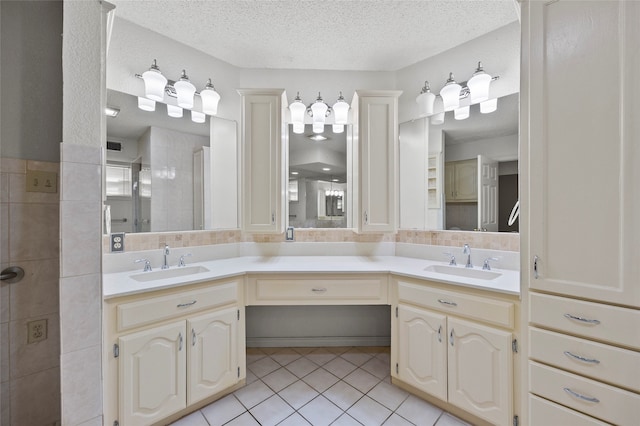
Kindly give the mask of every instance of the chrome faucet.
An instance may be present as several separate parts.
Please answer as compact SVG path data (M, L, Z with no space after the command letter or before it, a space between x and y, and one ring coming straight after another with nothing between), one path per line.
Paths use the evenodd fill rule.
M191 253L187 253L180 256L179 261L177 266L180 267L184 267L186 266L185 257L189 257L193 255Z
M133 262L138 263L144 262L144 270L142 271L147 272L152 271L152 268L149 260L145 259L138 259Z
M457 265L455 257L451 252L444 252L443 254L450 257L449 264L451 266L455 266Z
M162 269L168 269L169 267L167 260L167 255L171 254L170 253L170 247L166 244L165 243L164 252L164 257L163 264L161 268Z
M467 255L467 261L465 267L466 268L473 268L473 265L471 259L471 250L469 245L468 244L464 244L463 249L463 254Z

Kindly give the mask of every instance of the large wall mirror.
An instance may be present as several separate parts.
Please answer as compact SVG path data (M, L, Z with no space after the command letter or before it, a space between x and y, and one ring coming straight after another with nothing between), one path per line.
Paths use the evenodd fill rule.
M498 99L498 108L492 113L481 113L478 105L472 105L468 119L455 120L453 112L446 112L443 124L433 124L429 117L400 124L401 186L401 227L413 229L453 230L503 232L519 232L519 221L509 221L518 199L518 138L519 94L515 93ZM424 184L417 181L424 170Z
M346 125L341 133L334 133L331 125L326 125L323 133L313 133L311 125L306 125L303 133L295 134L289 124L288 187L288 225L297 228L346 228L351 226L351 198L349 164L348 146L350 139L351 126Z
M163 104L158 103L155 112L144 111L138 108L137 97L112 90L107 91L107 105L119 109L117 117L107 117L107 139L105 180L106 204L109 209L111 232L154 232L211 229L211 218L210 137L212 128L219 120L221 125L228 120L207 116L205 123L194 123L186 112L182 118L169 117ZM232 133L235 134L235 123L231 122Z

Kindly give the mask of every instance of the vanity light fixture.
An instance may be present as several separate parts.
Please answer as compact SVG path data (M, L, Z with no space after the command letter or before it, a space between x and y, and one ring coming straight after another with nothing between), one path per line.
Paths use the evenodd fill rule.
M334 123L337 125L346 125L348 122L348 114L350 107L348 103L344 99L341 91L339 97L332 107L334 112Z
M168 80L161 72L157 65L157 61L154 59L150 68L141 75L135 74L136 78L141 78L144 82L145 87L144 96L138 97L138 107L143 110L148 111L155 111L155 102L161 102L167 104L167 112L170 117L183 117L182 108L192 110L192 121L203 124L206 120L206 116L202 120L203 114L210 115L217 115L218 104L220 100L220 96L209 79L201 92L197 92L195 87L186 74L186 70L182 70L181 77L176 81ZM195 95L200 96L202 101L202 112L198 111L193 111ZM177 106L169 104L165 100L165 96L176 98Z
M298 92L296 97L293 102L289 106L291 117L291 122L293 126L293 133L300 134L304 133L304 114L307 108L302 101Z
M497 110L497 99L489 99L489 91L491 82L498 79L499 76L492 76L485 72L481 61L477 63L477 68L469 80L461 83L456 83L453 73L449 73L449 77L438 95L433 95L430 91L429 83L425 80L425 85L416 99L419 107L418 116L423 117L431 115L431 124L438 125L444 123L444 113L448 111L454 111L454 118L457 120L462 120L469 117L470 105L479 104L481 113L489 113ZM441 109L435 104L439 99L443 100ZM469 98L461 107L460 100ZM434 111L438 111L437 113L433 114Z
M429 82L425 80L425 84L421 91L421 93L417 96L416 101L419 107L419 117L425 117L429 115L433 114L434 106L436 95L431 92Z
M333 124L332 126L332 130L334 134L339 134L344 132L344 125L342 124Z
M203 113L197 111L191 110L191 120L195 123L205 123L206 119L206 115Z
M106 106L105 109L105 114L106 116L115 118L119 113L120 111L120 109L115 107Z
M313 122L313 133L323 133L326 118L330 115L331 111L331 107L323 101L320 91L315 102L310 105L307 111L311 115Z

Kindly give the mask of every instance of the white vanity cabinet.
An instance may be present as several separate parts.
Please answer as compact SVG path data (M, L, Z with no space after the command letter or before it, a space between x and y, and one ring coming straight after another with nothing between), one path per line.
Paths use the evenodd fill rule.
M182 288L107 300L105 304L106 320L105 347L112 349L105 357L105 424L111 424L116 420L121 424L137 426L153 424L178 417L234 389L245 377L244 303L242 297L242 278L218 281Z
M392 376L398 385L406 384L417 390L435 397L490 423L503 425L512 423L514 412L514 343L516 301L507 298L483 297L459 291L444 289L436 284L425 281L392 278L392 287L397 303L392 327L397 334L392 340Z
M526 1L522 6L522 81L528 82L521 91L521 229L523 233L521 255L524 305L528 311L525 320L528 330L528 362L523 372L527 382L528 424L535 426L548 424L549 413L560 413L563 424L637 424L640 417L640 270L637 263L640 250L640 156L639 87L637 77L640 72L640 3L631 1L578 2L561 0L553 2ZM600 91L596 97L586 95L584 87L594 81L606 81L607 89Z
M244 232L255 233L283 233L285 224L285 193L286 175L285 164L287 129L284 119L285 115L283 110L286 106L286 96L283 89L239 89L238 92L241 96L242 118L241 134L242 158L242 180L243 184L242 197L242 224Z
M355 148L354 158L357 166L357 184L354 190L354 216L358 232L396 232L399 217L398 208L399 177L398 162L398 98L402 92L385 90L357 90L352 103L354 144Z

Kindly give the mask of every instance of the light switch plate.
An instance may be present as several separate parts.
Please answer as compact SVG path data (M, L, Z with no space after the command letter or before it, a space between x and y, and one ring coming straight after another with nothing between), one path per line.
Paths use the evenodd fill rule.
M123 232L121 233L114 233L110 234L110 248L111 252L123 252L124 250L124 245L125 233Z
M287 241L293 241L294 239L294 228L292 227L288 227L286 230L286 236L285 234L286 240Z

